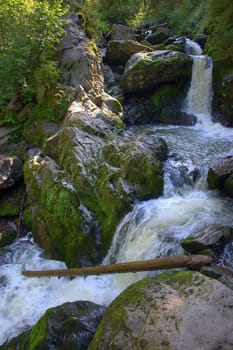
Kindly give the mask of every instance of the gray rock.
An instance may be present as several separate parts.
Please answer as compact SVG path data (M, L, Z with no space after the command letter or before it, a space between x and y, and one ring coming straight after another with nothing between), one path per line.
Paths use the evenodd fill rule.
M132 285L127 289L114 301L106 312L88 349L89 350L109 349L122 350L136 350L140 349L147 350L177 350L186 349L195 350L232 349L233 343L233 326L232 311L233 291L221 283L195 272L183 272L165 273L155 278L147 278Z
M94 100L102 95L103 91L102 59L95 44L90 42L86 37L80 26L77 23L77 18L72 18L66 29L66 35L63 39L60 46L60 63L65 79L65 83L77 89L81 85L88 94L91 99Z
M191 253L195 253L202 250L213 247L219 244L227 243L233 240L233 230L231 227L218 225L211 225L198 232L194 235L186 238L181 241L181 246L187 251Z

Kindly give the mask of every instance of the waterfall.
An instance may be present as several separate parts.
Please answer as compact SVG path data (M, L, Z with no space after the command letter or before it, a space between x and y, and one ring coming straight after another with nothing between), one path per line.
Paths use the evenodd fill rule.
M191 83L186 97L184 103L184 111L189 114L196 116L198 124L203 124L208 125L212 124L211 119L211 106L213 94L212 85L212 71L213 67L212 58L206 55L202 55L202 50L200 46L196 43L189 39L186 39L186 52L191 56L193 61Z
M217 159L228 154L232 154L233 131L223 127L219 132L209 132L209 128L202 127L211 123L211 102L212 96L211 77L212 63L209 57L203 55L200 47L194 42L187 40L187 51L193 58L193 71L191 85L185 103L185 112L196 115L202 128L177 126L150 126L152 134L164 138L167 144L170 155L164 167L164 194L159 198L135 204L133 210L125 216L119 225L104 263L147 259L172 255L177 255L181 253L180 240L195 233L209 225L215 224L233 226L233 199L221 197L214 191L208 191L206 187L206 175L208 168ZM138 273L69 278L44 277L31 279L21 275L21 270L62 269L66 267L63 262L46 259L43 255L43 250L36 245L31 238L24 238L3 249L0 249L0 345L33 326L47 309L68 301L87 300L100 304L109 305L128 285L145 276L144 272ZM233 244L227 247L224 259L233 270Z

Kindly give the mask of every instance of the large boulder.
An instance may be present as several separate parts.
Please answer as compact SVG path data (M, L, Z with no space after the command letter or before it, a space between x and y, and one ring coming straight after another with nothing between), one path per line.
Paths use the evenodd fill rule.
M222 191L229 196L233 197L233 156L228 156L228 157L220 159L212 166L209 169L207 179L208 184L211 189L218 189Z
M167 350L188 349L192 350L201 349L205 350L220 349L231 350L233 342L233 328L232 309L233 291L221 283L195 272L186 271L182 272L165 273L155 278L147 278L132 285L123 292L111 305L107 310L90 345L87 350L111 349L120 350L136 350L140 349L149 350Z
M121 82L122 87L125 92L133 92L150 89L162 83L177 81L186 81L191 75L191 69L192 65L191 58L184 53L180 52L165 50L158 51L154 51L149 53L138 53L132 56L128 62L125 69Z
M160 161L164 159L166 152L166 146L163 140L153 137L147 131L136 136L130 133L124 134L119 117L97 107L83 94L81 100L73 103L68 112L62 129L47 141L44 150L44 156L35 157L25 165L25 180L28 194L24 217L29 227L31 227L36 240L45 250L52 257L64 260L70 266L74 266L99 262L107 251L111 242L115 229L122 217L130 210L132 202L136 199L141 200L161 196L163 189L163 175Z
M153 48L150 47L142 44L134 40L129 40L124 39L120 40L113 40L109 41L107 45L106 58L107 63L111 65L122 65L126 63L133 54L140 52L144 52L153 51Z
M83 350L87 349L89 344L92 339L98 325L105 311L105 307L86 301L76 301L78 302L67 303L47 310L46 312L31 330L14 339L0 348L6 350L10 350L14 349L21 350L25 349L36 350L67 350L76 349Z

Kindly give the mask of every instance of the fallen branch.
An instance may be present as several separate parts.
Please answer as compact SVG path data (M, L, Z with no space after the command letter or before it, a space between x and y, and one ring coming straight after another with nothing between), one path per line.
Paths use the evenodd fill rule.
M150 260L130 262L121 263L106 265L95 266L78 268L65 269L57 270L40 270L34 271L26 270L22 271L22 275L29 277L39 277L46 276L50 277L55 276L79 276L97 275L104 274L121 273L143 271L148 271L165 269L186 267L191 268L198 268L198 267L210 265L212 261L212 257L201 255L191 255L187 256L176 256L166 257Z

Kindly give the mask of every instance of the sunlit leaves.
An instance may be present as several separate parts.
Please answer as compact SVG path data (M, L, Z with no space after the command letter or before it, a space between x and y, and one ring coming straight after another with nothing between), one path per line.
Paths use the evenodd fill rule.
M62 36L63 32L64 23L62 19L65 13L63 6L63 0L45 0L41 1L37 0L0 0L0 95L0 106L2 100L8 100L13 96L16 91L18 92L23 83L29 84L34 72L41 64L46 65L46 60L56 59L56 46Z

